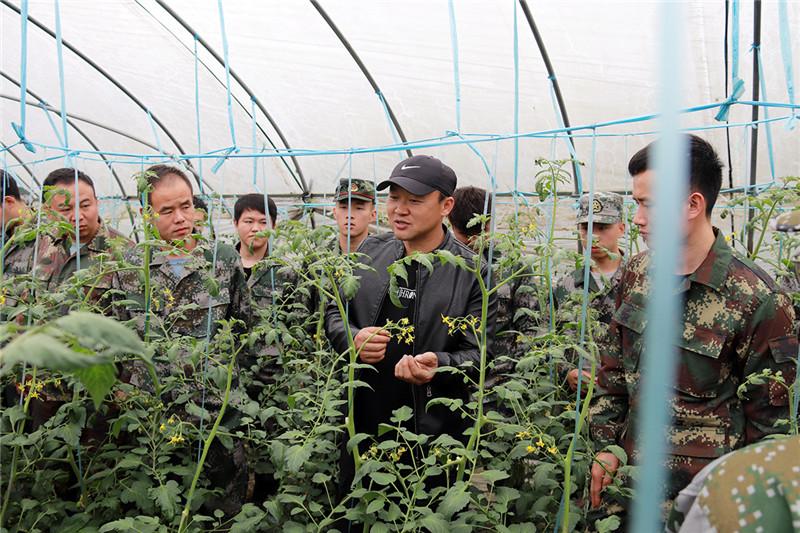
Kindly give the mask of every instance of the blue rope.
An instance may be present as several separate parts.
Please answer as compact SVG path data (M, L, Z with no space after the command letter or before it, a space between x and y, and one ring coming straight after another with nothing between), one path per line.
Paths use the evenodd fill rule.
M59 144L59 145L64 146L65 144L60 132L52 118L51 113L47 109L47 104L44 102L39 102L38 105L44 113Z
M235 147L237 145L234 125L232 106L231 86L230 81L230 72L229 55L228 42L225 27L223 7L222 0L218 0L218 7L220 23L220 27L223 46L223 54L226 78L227 106L232 145Z
M634 502L631 531L642 532L661 531L660 513L656 512L662 502L666 470L663 464L667 451L665 431L670 422L670 401L675 374L676 342L680 335L681 299L675 294L677 280L676 273L681 255L680 235L674 230L675 214L680 213L688 182L687 173L686 148L679 133L680 123L679 109L681 77L682 4L666 2L661 5L661 32L658 62L661 66L659 81L659 105L663 112L661 120L662 135L654 155L654 169L657 176L670 176L671 179L654 180L656 203L653 215L653 249L658 251L651 256L650 275L652 289L646 311L647 324L643 333L645 345L639 367L641 371L641 383L638 395L640 403L637 424L637 446L644 454L639 462L641 475L636 486L637 496Z
M776 180L775 171L775 166L772 134L771 125L769 122L769 108L764 108L764 116L767 121L765 125L767 144L768 150L767 150L769 161L771 177L773 182ZM767 101L766 87L766 83L763 71L763 67L761 59L760 47L753 45L753 52L758 63L761 92L761 97Z
M593 236L593 209L589 208L588 212L587 229L587 241L583 251L583 282L579 337L579 345L585 349L586 341L586 325L588 309L591 268L591 252ZM573 432L571 445L573 449L577 445L578 435L578 426L580 418L580 408L582 389L582 373L584 366L584 355L580 352L577 366L579 374L576 391L575 402L575 431ZM588 205L592 206L595 195L596 179L596 162L597 140L595 136L592 143L590 182ZM555 533L560 529L561 521L569 518L564 516L564 507L566 499L571 496L564 492L562 496L554 530ZM574 453L570 460L574 464Z
M458 40L454 4L453 0L448 0L448 5L451 43L453 62L453 68L455 99L456 123L456 131L461 132L461 101L460 80L459 63Z
M194 34L194 46L193 50L194 60L195 101L195 112L198 152L202 153L201 125L200 108L199 77L198 37L198 36ZM203 160L201 159L198 164L198 174L200 177L199 183L200 193L204 194L202 177L203 167Z
M793 66L791 38L790 32L789 17L786 0L779 0L778 3L779 26L781 46L781 50L784 67L789 103L795 105L795 100ZM797 118L795 112L792 117L787 126L791 131L793 129Z
M59 0L55 0L54 6L55 12L56 40L58 67L61 111L60 110L63 133L63 145L69 153L69 143L67 122L64 68L63 57L63 45L61 28L60 5ZM65 166L70 166L70 158L68 154L65 157ZM75 209L77 213L78 204L76 203Z
M518 191L519 157L519 138L515 136L519 135L519 107L520 101L519 86L520 82L519 63L519 50L518 27L517 4L517 0L511 0L513 9L513 49L514 71L514 135L515 133L514 144L514 172L513 176L514 182L514 192ZM518 204L515 193L514 212L514 219L516 223L518 219Z
M557 102L554 83L554 79L552 77L548 77L549 83L549 89L551 100L558 126L563 129L564 125L563 118L559 110ZM582 174L580 169L580 165L575 164L574 167L576 175L574 177L579 195L583 194ZM577 161L578 157L573 144L570 140L568 136L563 136L571 158ZM597 137L595 129L593 130L591 135L593 139Z
M21 43L20 84L20 124L12 123L12 127L21 142L27 150L33 153L35 149L25 136L26 129L27 87L27 47L28 41L27 37L28 19L28 0L22 0L20 8L21 24Z
M732 0L731 8L732 10L732 63L731 78L732 84L731 93L721 105L715 119L720 122L728 120L729 111L732 104L736 103L743 93L745 88L744 83L738 76L739 66L740 16L739 17L740 7L739 0Z
M151 113L147 108L146 113L149 123L155 142L159 154L165 154L162 148L156 126Z

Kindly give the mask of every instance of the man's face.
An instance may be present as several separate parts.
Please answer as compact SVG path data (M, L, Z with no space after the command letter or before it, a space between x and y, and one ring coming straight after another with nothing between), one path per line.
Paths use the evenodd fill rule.
M452 209L453 204L452 197L440 201L440 193L435 191L423 196L414 195L399 186L391 185L387 201L387 210L388 220L397 239L405 241L413 241L430 233L442 224L443 218L447 216Z
M154 214L153 222L162 239L169 242L177 241L185 239L191 235L197 216L193 205L192 190L179 176L168 174L155 185L150 196L151 207Z
M369 225L376 221L376 212L375 205L371 202L351 198L349 205L347 200L340 200L334 208L333 213L334 218L338 226L340 235L349 236L351 238L358 238L367 233Z
M24 203L20 200L12 196L6 196L0 206L0 220L3 224L7 224L12 220L22 216L24 207Z
M58 184L50 199L49 206L51 212L55 213L57 218L68 221L74 227L77 215L80 240L81 243L88 243L97 235L100 225L98 201L90 185L82 181L78 181L76 196L75 185ZM76 210L76 200L79 204Z
M591 255L592 259L597 260L602 259L608 255L608 252L618 253L618 242L626 230L623 222L609 224L599 223L593 223L593 237L591 247ZM588 246L587 231L588 233L588 223L581 223L579 226L579 231L582 243L584 247Z
M267 237L256 237L256 234L265 230L270 226L267 215L253 209L245 209L238 220L235 224L238 235L243 247L256 249L260 249L266 245L268 240Z
M647 170L633 177L633 181L632 196L637 205L636 213L633 218L633 223L638 226L640 235L648 245L651 231L650 223L651 217L651 212L653 203L651 186L653 178L653 170Z

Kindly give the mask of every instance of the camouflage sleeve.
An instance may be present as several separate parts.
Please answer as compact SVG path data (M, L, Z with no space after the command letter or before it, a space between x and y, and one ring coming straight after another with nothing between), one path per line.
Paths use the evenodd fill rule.
M795 383L798 353L798 339L793 333L794 311L788 298L784 293L769 293L753 315L747 337L744 341L739 356L743 357L742 366L741 383L753 374L769 371L773 374L780 373L783 381L788 385ZM748 386L743 403L746 418L745 437L745 444L755 442L770 434L786 432L789 428L784 424L775 425L778 420L789 420L789 394L786 386L769 378Z
M229 313L229 318L234 318L240 320L245 323L245 328L247 332L252 328L254 314L251 293L243 270L240 261L236 260L231 266L233 271L231 275L231 285L230 289L231 295L231 307Z
M608 328L601 328L599 336L596 341L600 360L597 373L597 385L591 401L589 417L589 427L590 435L596 445L597 449L620 442L622 433L627 419L629 402L628 391L625 380L621 332L620 327L613 319ZM622 302L624 277L615 301L617 309Z

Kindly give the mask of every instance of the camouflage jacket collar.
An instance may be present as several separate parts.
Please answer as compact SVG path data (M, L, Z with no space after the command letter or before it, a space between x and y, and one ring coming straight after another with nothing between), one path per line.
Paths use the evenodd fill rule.
M101 253L105 252L110 248L110 240L121 237L125 237L115 229L108 227L105 223L101 223L97 233L91 241L81 248L82 252L84 251L92 253ZM75 251L71 248L73 244L70 236L64 236L57 240L57 245L62 246L66 252L70 257L75 255Z
M210 260L207 252L213 253L213 249L209 250L205 244L198 243L190 252L185 255L189 262ZM166 251L154 249L150 263L151 266L158 266L158 267L169 264L169 255Z
M699 283L707 286L717 291L719 290L726 278L729 266L733 257L733 251L727 242L723 234L718 228L714 227L713 230L716 238L707 256L696 270L688 276L688 281Z
M618 268L610 278L606 286L613 286L617 284L627 263L627 258L624 253L624 251L620 249L619 251L622 259ZM584 281L584 268L579 268L574 270L572 274L575 287L578 288L582 288ZM589 275L589 286L590 292L597 292L601 289L597 285L594 275Z

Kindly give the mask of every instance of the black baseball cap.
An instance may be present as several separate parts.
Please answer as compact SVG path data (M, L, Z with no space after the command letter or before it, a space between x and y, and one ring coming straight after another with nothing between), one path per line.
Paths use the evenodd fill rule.
M418 155L406 159L395 166L389 178L379 183L376 190L383 190L393 184L398 186L417 196L423 196L435 191L439 191L447 196L452 196L456 188L457 182L456 174L451 168L435 157L424 155Z

